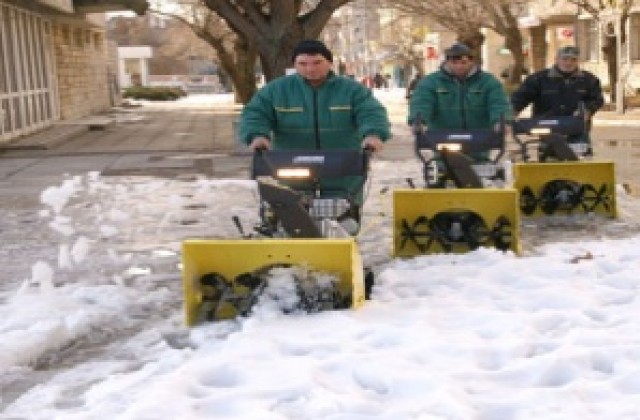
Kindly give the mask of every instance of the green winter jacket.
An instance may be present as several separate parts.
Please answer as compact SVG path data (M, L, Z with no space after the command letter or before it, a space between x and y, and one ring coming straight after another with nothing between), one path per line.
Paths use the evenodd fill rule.
M511 118L511 107L507 96L500 82L491 74L477 69L462 82L442 68L423 78L418 85L411 98L408 121L410 125L419 113L427 127L434 129L462 129L493 128L503 115L507 121Z
M373 96L370 90L354 80L336 75L331 71L326 81L316 89L308 84L302 76L295 74L277 78L258 91L244 108L241 116L240 137L245 144L249 144L256 136L263 136L271 139L273 149L360 149L363 138L368 135L375 135L385 142L390 136L390 125L385 107ZM326 190L342 189L351 191L359 185L360 179L356 177L350 177L337 181L322 181L322 187ZM355 201L362 205L362 194L358 194Z
M263 136L272 139L273 149L357 149L361 147L361 141L366 135L375 134L384 141L390 137L388 116L386 110L367 88L357 82L348 78L337 76L331 71L326 82L315 89L297 74L277 78L258 91L242 111L240 134L242 140L248 145L254 137Z

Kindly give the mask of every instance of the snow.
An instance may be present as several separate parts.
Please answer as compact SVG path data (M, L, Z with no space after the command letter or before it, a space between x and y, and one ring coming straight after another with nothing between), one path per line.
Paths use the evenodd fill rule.
M249 317L186 328L182 324L180 262L180 241L192 237L239 238L230 216L238 215L247 227L256 222L257 188L251 180L225 179L104 178L96 173L65 179L43 191L36 227L42 241L54 243L47 254L37 255L25 251L23 258L32 258L32 270L21 278L6 278L0 296L0 418L7 419L413 419L515 420L526 419L640 419L640 297L640 234L634 222L639 200L618 190L621 220L568 226L556 222L523 228L523 241L529 243L522 257L486 248L460 255L433 255L399 260L389 259L391 199L388 189L419 173L417 164L375 161L367 199L360 248L367 263L377 265L377 281L372 298L361 309L314 313L282 313L281 305L265 297ZM6 229L25 229L17 224Z

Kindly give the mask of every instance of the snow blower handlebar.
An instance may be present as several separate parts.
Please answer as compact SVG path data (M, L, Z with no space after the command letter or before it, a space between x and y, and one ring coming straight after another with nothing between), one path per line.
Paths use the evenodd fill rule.
M523 161L529 161L528 146L534 144L542 144L546 145L550 152L550 156L562 161L565 160L572 161L579 160L578 156L571 149L567 144L567 139L571 137L577 137L582 135L588 131L585 116L585 111L584 104L580 104L576 115L564 116L545 116L529 118L520 118L512 122L512 131L514 139L520 148Z
M361 181L350 191L342 191L346 197L353 197L361 191L367 178L372 151L368 149L359 150L341 149L337 150L256 150L253 157L251 178L256 179L260 177L271 177L277 180L291 180L306 181L316 186L323 180L335 179L347 177L361 177Z
M413 131L416 140L415 143L416 153L421 160L426 164L430 162L420 153L424 150L429 150L435 152L440 152L446 149L450 152L459 152L465 155L472 156L476 154L488 152L496 149L499 153L491 160L494 164L501 158L505 150L505 126L504 119L501 119L498 130L490 129L425 129L421 115L419 113L413 123Z
M566 136L577 135L584 133L586 131L584 117L579 115L577 116L542 117L518 119L513 121L512 125L514 137L518 140L520 135L531 135L538 136L552 134L558 134Z
M428 186L442 186L442 180L451 179L457 188L483 188L482 178L496 177L495 167L505 152L505 130L504 117L500 122L497 129L424 129L422 118L419 113L413 123L413 132L415 136L415 150L416 154L423 164L425 180ZM479 167L491 168L491 170L478 172ZM425 155L424 151L430 151L430 155ZM499 152L491 155L492 150Z

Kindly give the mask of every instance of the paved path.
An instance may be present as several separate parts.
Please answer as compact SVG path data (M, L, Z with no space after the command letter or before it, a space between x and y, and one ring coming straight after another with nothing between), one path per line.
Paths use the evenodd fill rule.
M215 177L242 176L248 170L249 156L234 138L234 128L241 108L232 103L230 98L201 95L183 101L164 103L148 103L141 107L117 108L107 115L60 123L40 133L25 137L8 145L0 145L0 182L34 180L43 177L53 184L62 174L79 174L97 170L105 176L132 175L136 174L189 177L198 174ZM616 160L618 177L621 182L640 185L640 177L635 169L640 158L640 111L635 109L624 115L607 112L598 113L593 132L594 146L598 156ZM412 139L406 123L406 99L397 92L376 92L389 110L394 136L378 159L399 161L414 159Z

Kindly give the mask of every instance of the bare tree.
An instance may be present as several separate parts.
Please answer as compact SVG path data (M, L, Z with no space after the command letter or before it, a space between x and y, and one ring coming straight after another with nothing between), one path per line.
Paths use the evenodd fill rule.
M477 0L477 2L482 8L489 18L485 26L491 29L495 32L503 36L505 42L505 46L510 52L514 61L508 80L509 84L519 84L524 68L524 61L523 38L518 23L518 18L524 11L528 1L522 0Z
M425 69L423 45L427 29L425 16L417 16L401 11L397 11L390 20L385 25L381 30L392 33L385 43L379 45L380 49L392 54L394 58L402 62L404 68L405 82L408 82L414 68L417 73L425 74ZM383 3L379 7L386 7Z
M440 25L456 33L457 40L464 43L478 53L485 38L481 31L484 21L486 21L486 16L481 8L476 1L466 0L399 0L397 1L389 1L389 5L409 14L414 14L427 16Z
M618 75L618 59L616 45L618 41L615 29L615 22L609 20L605 22L603 18L609 12L616 6L621 13L620 18L620 41L623 45L627 39L626 27L626 23L629 18L629 11L634 5L638 3L636 0L567 0L568 2L576 5L583 11L592 16L598 23L602 25L606 35L603 40L602 50L606 60L611 91L611 101L616 102Z
M481 31L483 27L488 28L501 35L505 38L505 46L512 54L514 61L514 65L510 75L510 83L519 83L524 67L523 39L518 26L517 18L526 4L526 0L400 0L391 2L394 6L409 13L414 13L427 15L440 24L456 33L457 39L471 47L478 57L485 38Z
M205 7L202 0L190 0L184 1L180 0L177 2L180 6L178 10L167 13L159 9L151 8L151 12L178 20L191 29L195 35L209 44L215 49L221 67L231 80L234 88L236 102L247 103L256 91L255 71L258 56L257 51L245 38L231 30L223 19L209 9Z
M304 39L316 39L335 10L352 0L317 0L313 1L293 0L203 0L206 7L225 20L229 28L249 45L256 49L261 61L263 71L267 80L271 80L285 73L286 68L290 66L292 53L297 43Z

